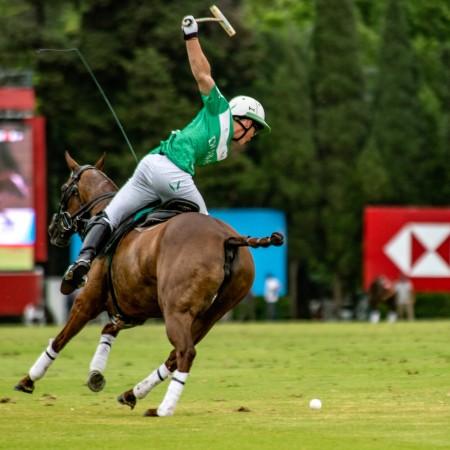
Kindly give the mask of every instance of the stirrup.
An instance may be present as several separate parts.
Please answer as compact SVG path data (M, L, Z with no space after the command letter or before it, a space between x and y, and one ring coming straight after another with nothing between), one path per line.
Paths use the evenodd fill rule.
M64 279L68 281L74 280L75 281L83 279L90 269L91 264L89 260L79 259L70 266L69 267L64 275Z
M74 280L69 280L63 279L62 284L61 282L60 292L64 295L69 295L75 291L76 290L81 288L86 284L88 279L85 275L81 280L76 283Z
M86 284L87 280L87 274L90 268L90 262L86 260L81 259L72 264L67 270L63 277L63 279L60 290L62 294L67 295L82 287Z

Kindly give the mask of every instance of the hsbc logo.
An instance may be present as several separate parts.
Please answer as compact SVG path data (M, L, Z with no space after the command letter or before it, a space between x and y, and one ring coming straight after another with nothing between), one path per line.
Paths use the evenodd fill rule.
M404 273L410 277L437 278L443 278L450 277L450 224L446 223L417 223L411 222L405 224L387 243L383 248L383 253Z
M381 274L392 280L396 280L400 274L404 274L413 281L416 292L450 292L450 208L369 206L364 209L364 244L363 248L364 266L364 289L368 290L374 279Z

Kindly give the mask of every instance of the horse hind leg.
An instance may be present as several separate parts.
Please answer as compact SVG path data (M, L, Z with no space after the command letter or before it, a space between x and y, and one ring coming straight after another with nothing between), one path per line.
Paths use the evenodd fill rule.
M235 298L227 302L222 298L202 316L198 316L194 321L189 321L189 326L187 326L187 321L177 320L172 317L170 321L166 321L167 336L175 348L163 366L169 371L173 371L173 376L165 396L162 402L157 409L148 409L143 416L171 416L174 412L188 377L191 368L196 355L195 345L207 334L215 323L239 301L244 294L236 300ZM184 328L180 323L186 322Z
M173 349L167 361L161 365L158 369L154 370L148 377L139 383L133 388L121 394L117 399L118 403L129 406L133 411L138 399L143 399L153 388L169 378L172 374L168 367L174 367L174 373L163 401L157 409L149 409L145 411L144 416L149 417L172 416L179 399L183 390L189 374L188 372L182 372L177 370L176 351Z
M189 313L169 313L166 316L166 333L176 352L177 368L174 372L171 380L163 400L157 409L150 409L145 412L143 416L169 416L173 415L188 378L191 367L196 355L196 352L190 329L192 324L192 319Z
M212 307L203 315L196 318L191 325L190 330L192 340L195 345L202 340L218 320L241 300L245 295L245 289L241 292L228 292L226 296L222 291ZM142 399L156 386L168 378L172 373L177 371L178 366L177 353L175 349L171 351L167 360L159 368L155 370L144 380L139 383L132 389L126 391L117 398L118 403L129 406L132 410L136 405L138 399ZM148 409L143 416L159 416L158 410L154 409ZM175 390L177 386L175 383Z
M151 391L155 387L171 376L177 369L177 352L172 350L167 360L160 367L156 369L146 378L140 382L132 389L126 391L117 397L117 401L123 405L129 406L133 410L136 405L138 400L145 398ZM206 335L213 325L224 313L220 311L211 318L197 319L193 322L192 329L192 337L195 345ZM148 409L143 416L158 416L157 409Z
M170 377L172 373L168 369L166 364L162 364L159 368L155 369L149 376L137 384L134 388L127 391L117 397L117 401L122 404L128 406L133 410L138 400L143 399L149 394L152 389Z

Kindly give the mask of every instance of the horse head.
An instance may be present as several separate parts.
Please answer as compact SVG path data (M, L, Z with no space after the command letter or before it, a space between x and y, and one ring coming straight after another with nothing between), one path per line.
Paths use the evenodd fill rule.
M83 236L86 225L90 218L102 210L105 205L105 201L111 198L117 190L117 186L101 171L104 165L105 159L105 154L102 155L94 166L90 165L79 165L66 151L65 156L66 162L71 172L69 179L61 186L61 198L59 203L58 210L53 216L48 229L51 244L60 247L65 247L69 245L71 236L76 233Z

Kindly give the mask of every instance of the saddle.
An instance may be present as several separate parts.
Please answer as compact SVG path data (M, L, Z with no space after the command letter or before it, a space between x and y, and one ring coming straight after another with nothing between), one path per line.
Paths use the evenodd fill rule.
M121 223L112 234L101 251L99 253L97 257L100 259L107 255L111 256L125 234L135 228L147 228L159 223L164 222L177 215L187 212L199 212L200 208L197 204L188 200L176 198L163 202L154 202L132 214Z

